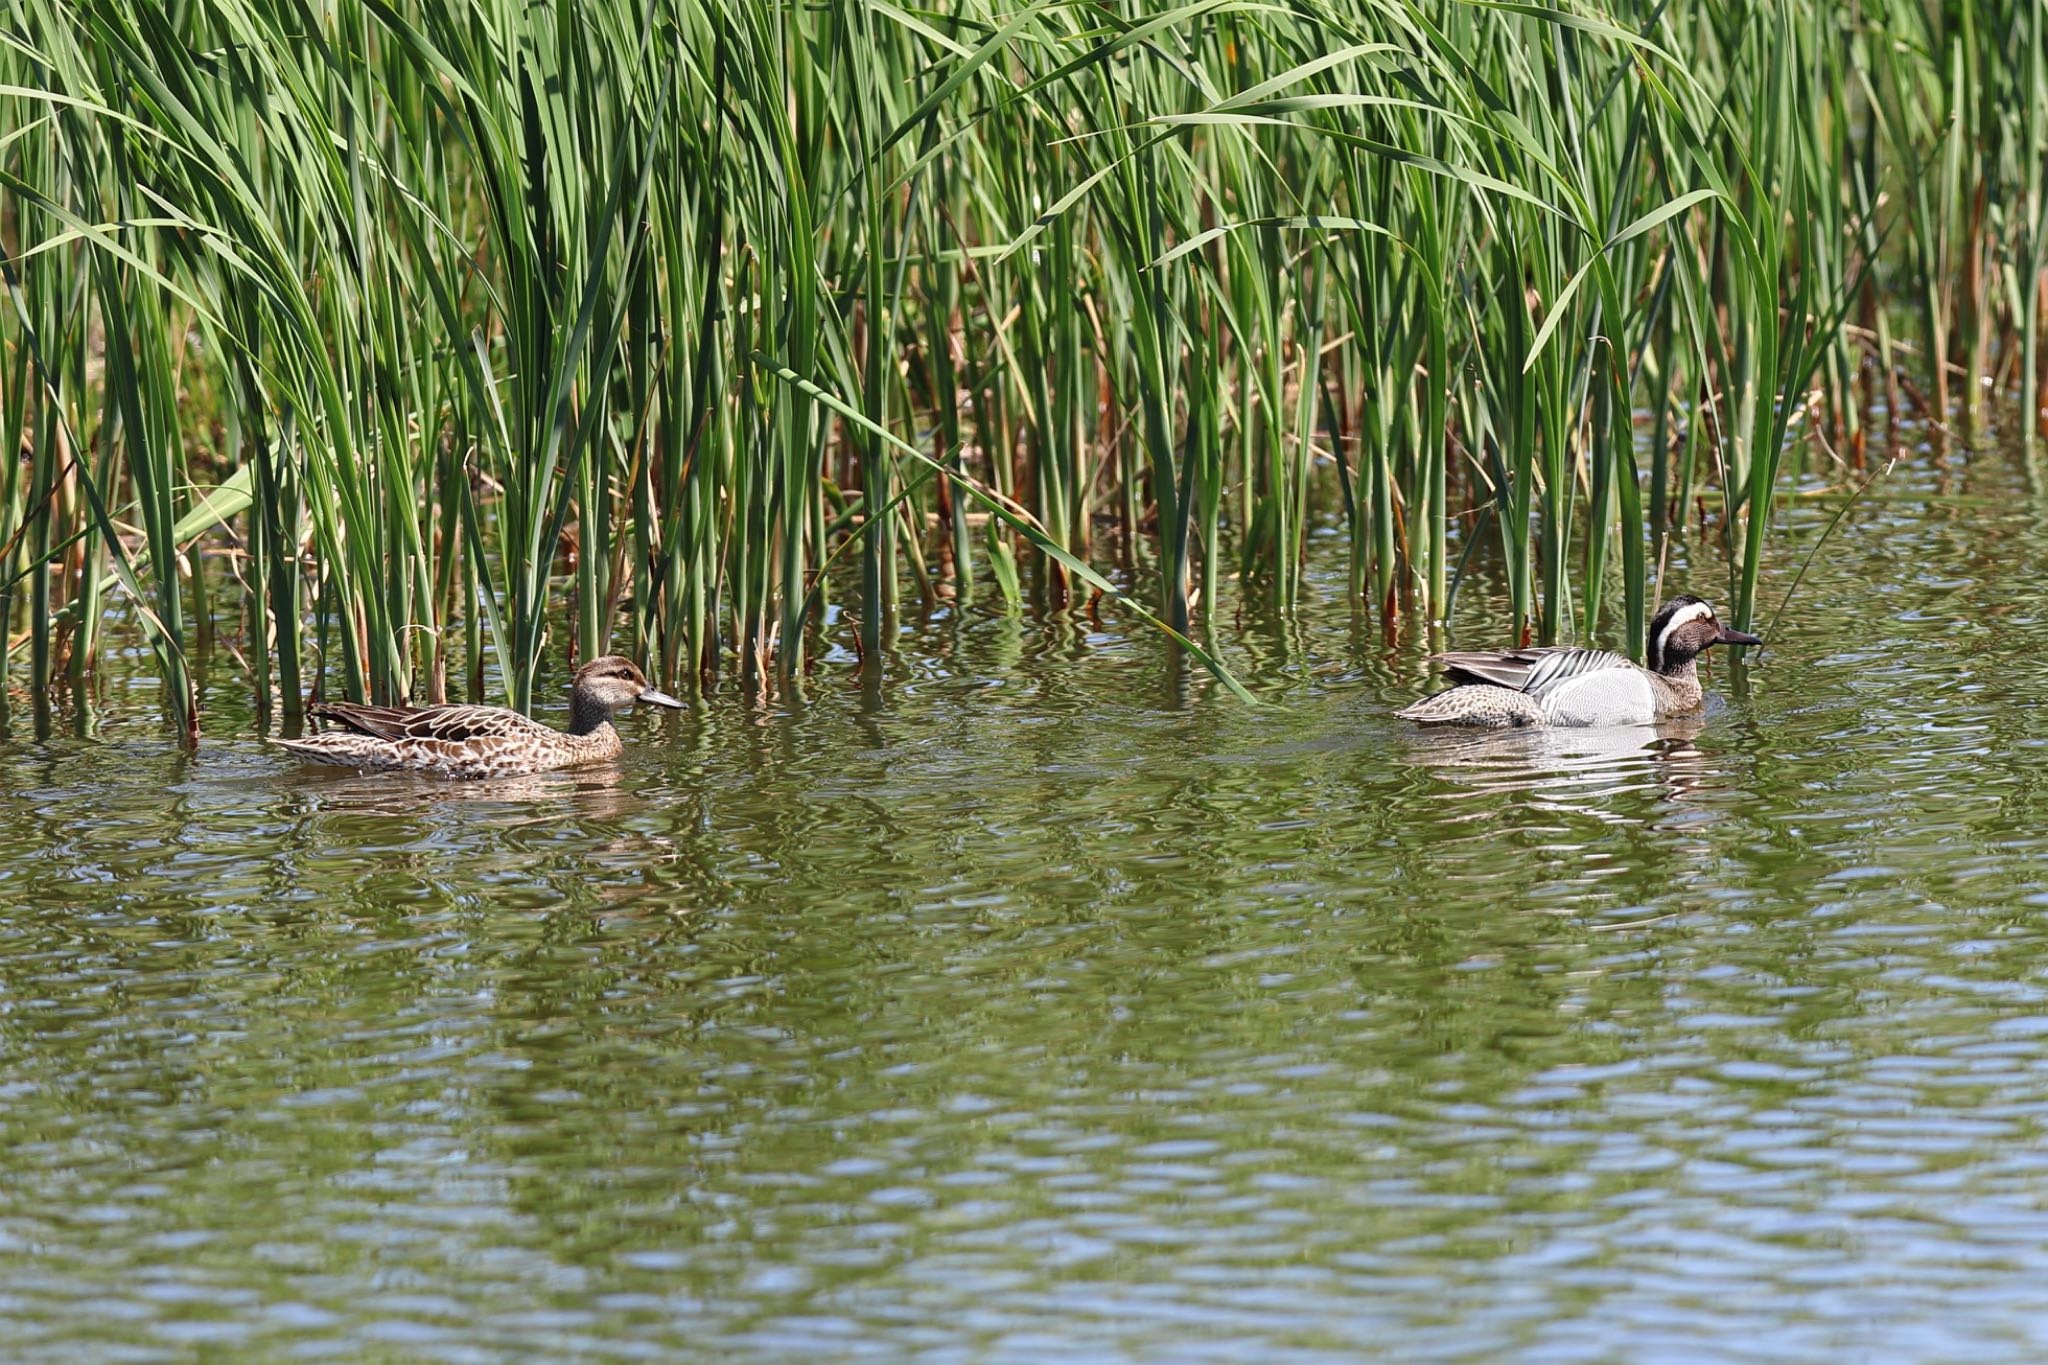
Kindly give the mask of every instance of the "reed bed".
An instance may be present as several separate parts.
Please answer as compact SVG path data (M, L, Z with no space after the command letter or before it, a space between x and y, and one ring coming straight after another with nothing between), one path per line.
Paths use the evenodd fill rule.
M1171 632L1212 672L1238 618L1297 608L1307 530L1334 517L1348 534L1351 599L1391 637L1436 630L1471 564L1499 573L1523 639L1603 637L1634 651L1680 535L1719 540L1735 625L1753 623L1775 496L1796 464L1861 462L1868 422L1919 405L1941 424L1979 423L1998 394L2040 413L2044 108L2042 6L2023 0L1533 3L1487 0L1199 0L1184 4L842 0L13 0L0 30L0 409L21 453L0 472L0 604L6 688L46 728L53 689L90 679L115 597L143 623L175 721L196 734L195 652L233 649L265 713L292 727L309 692L417 702L486 692L526 709L548 650L633 653L667 687L730 685L764 698L814 670L829 616L876 677L906 616L941 610L1113 611Z

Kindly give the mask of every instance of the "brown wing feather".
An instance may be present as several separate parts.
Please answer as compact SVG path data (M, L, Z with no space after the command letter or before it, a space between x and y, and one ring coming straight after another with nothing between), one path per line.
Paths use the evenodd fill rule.
M505 708L478 705L448 704L420 707L395 707L336 702L313 706L311 715L338 723L345 728L380 739L440 741L455 744L476 739L513 738L530 735L557 733L519 713Z
M308 712L313 717L333 722L346 729L376 738L395 739L405 736L408 719L416 712L414 708L369 705L345 702L316 703Z

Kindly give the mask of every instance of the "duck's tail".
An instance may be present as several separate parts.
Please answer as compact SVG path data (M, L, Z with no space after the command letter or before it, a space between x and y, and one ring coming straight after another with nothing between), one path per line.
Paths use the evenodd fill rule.
M391 766L378 742L365 735L348 731L334 730L306 736L295 740L278 739L271 742L300 759L316 764L363 769L375 769Z

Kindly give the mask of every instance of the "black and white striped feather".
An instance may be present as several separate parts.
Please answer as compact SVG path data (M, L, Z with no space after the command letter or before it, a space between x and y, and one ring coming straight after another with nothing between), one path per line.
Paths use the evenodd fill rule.
M1477 684L1497 686L1521 692L1539 700L1568 681L1608 669L1634 670L1637 666L1623 656L1610 651L1568 646L1545 646L1503 651L1451 652L1435 656L1448 679L1456 684Z

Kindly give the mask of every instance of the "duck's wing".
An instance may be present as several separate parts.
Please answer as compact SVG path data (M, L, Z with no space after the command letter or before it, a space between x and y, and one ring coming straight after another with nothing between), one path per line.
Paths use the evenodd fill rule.
M421 708L413 712L406 725L406 737L458 743L473 740L513 739L536 736L558 736L558 732L514 710L494 706L451 704Z
M447 704L422 707L390 707L337 702L312 707L312 714L368 736L389 740L434 740L455 743L476 739L507 739L556 733L521 713L505 708L479 705Z
M1566 646L1548 646L1502 651L1451 652L1435 656L1452 683L1493 685L1539 697L1571 679L1611 667L1633 668L1631 661L1610 651Z
M339 726L346 730L374 738L390 740L403 737L408 719L417 713L418 708L370 705L346 702L315 703L309 710L310 716Z
M1517 691L1523 691L1533 670L1548 656L1561 652L1563 648L1553 646L1494 651L1454 651L1433 656L1450 682L1460 685L1474 684L1500 686Z

